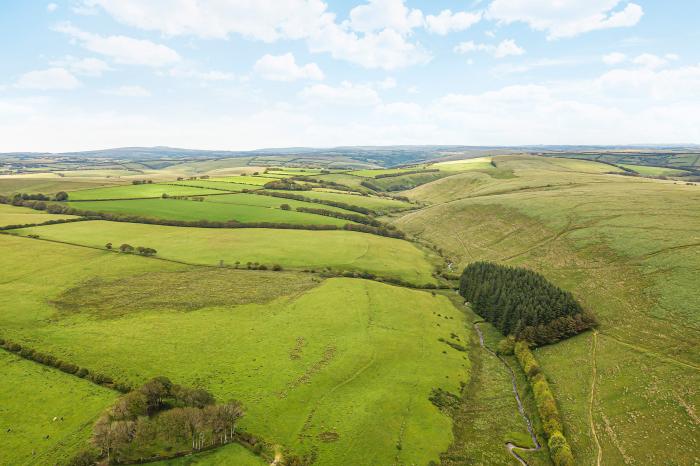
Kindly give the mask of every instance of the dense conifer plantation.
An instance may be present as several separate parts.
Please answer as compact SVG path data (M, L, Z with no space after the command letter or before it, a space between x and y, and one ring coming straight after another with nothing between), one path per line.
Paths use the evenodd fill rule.
M537 345L553 343L591 328L596 324L594 317L582 308L572 295L549 282L542 275L527 269L509 267L487 262L475 262L466 267L462 274L460 282L460 294L470 303L475 312L494 325L505 335L513 335L520 340L527 340Z

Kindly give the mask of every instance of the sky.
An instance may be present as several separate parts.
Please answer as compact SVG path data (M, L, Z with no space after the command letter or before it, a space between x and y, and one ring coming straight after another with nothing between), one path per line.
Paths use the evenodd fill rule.
M348 145L439 144L480 145L580 144L667 144L700 143L700 0L195 0L0 0L0 151L71 151L130 146L155 146L231 150L293 146L324 147Z

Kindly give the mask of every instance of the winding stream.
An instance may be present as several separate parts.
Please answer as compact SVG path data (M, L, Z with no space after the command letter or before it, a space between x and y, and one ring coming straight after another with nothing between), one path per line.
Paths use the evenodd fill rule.
M484 342L484 337L478 325L484 321L479 321L474 323L474 327L479 337L481 347L500 360L506 367L510 373L513 391L518 406L518 410L520 414L526 422L527 428L535 447L531 448L520 447L510 442L506 442L506 447L510 454L516 458L523 466L528 466L527 462L522 457L517 454L515 450L524 451L537 451L541 449L541 446L534 432L531 421L525 412L517 387L516 377L512 368L502 357L487 347Z

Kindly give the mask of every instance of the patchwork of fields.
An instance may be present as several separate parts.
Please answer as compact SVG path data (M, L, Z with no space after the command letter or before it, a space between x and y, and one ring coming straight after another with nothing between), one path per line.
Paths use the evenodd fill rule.
M322 170L317 158L305 166L278 166L287 158L267 156L148 166L135 163L90 174L64 169L69 178L0 178L0 191L7 194L68 191L68 201L45 204L128 217L16 228L0 234L0 337L136 386L160 374L179 384L209 390L218 401L239 400L246 411L239 427L263 440L280 455L280 465L295 455L314 465L357 464L519 464L503 445L532 446L504 361L513 367L519 394L542 442L544 431L527 378L511 355L501 360L486 350L497 348L501 335L489 324L480 324L486 349L472 328L479 319L454 292L454 275L471 262L486 260L534 269L574 296L601 321L597 330L534 350L556 398L577 464L694 464L700 462L697 408L700 401L700 302L696 284L700 266L700 187L689 183L626 176L616 165L577 158L495 155L375 170L359 164L356 169ZM0 464L65 463L88 444L93 423L120 393L0 349L0 410L0 430L6 437ZM251 450L232 444L159 464L270 464ZM36 224L75 217L38 210L0 203L0 225ZM678 168L620 165L649 177L676 176ZM531 466L552 465L546 445L538 451L518 452ZM273 223L278 228L206 228L206 222ZM154 249L153 258L119 250L121 244ZM264 185L284 179L292 188L271 190ZM201 222L200 227L156 225L160 222ZM405 239L385 237L387 231L407 233ZM130 179L148 179L154 183L131 184ZM313 229L327 224L337 230ZM304 175L321 182L293 178Z

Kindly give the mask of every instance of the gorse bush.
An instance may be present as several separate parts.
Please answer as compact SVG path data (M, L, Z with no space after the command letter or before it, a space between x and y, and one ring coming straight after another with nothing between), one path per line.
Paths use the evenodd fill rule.
M498 328L505 335L511 335L538 345L553 343L591 328L596 325L595 317L582 308L572 295L549 282L541 275L528 269L509 267L487 262L475 262L465 268L460 279L460 294L470 302L475 312Z

